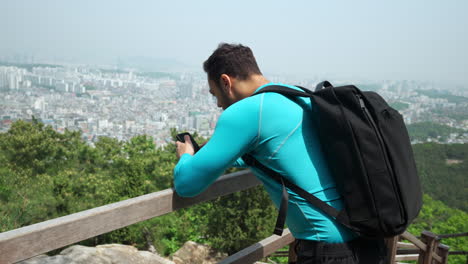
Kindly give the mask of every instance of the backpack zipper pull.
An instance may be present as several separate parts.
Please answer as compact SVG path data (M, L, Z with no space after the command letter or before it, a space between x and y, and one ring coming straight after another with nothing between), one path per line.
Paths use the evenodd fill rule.
M356 95L358 98L361 108L363 109L367 108L365 106L365 104L363 100L361 95Z

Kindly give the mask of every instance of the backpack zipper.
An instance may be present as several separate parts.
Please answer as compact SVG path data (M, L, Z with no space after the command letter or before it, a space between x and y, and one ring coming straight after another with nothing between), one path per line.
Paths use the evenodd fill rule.
M389 165L389 162L387 154L385 150L384 143L384 142L380 134L380 130L378 128L369 111L365 105L362 95L358 94L356 94L356 95L358 99L362 110L366 117L366 118L371 124L377 137L379 142L380 148L384 156L384 158L387 170L390 174L391 175L391 179L395 194L396 193L397 193L396 197L398 200L398 204L400 211L400 216L403 221L403 219L404 215L401 207L401 203L400 194L397 190L394 177L396 177L395 176Z

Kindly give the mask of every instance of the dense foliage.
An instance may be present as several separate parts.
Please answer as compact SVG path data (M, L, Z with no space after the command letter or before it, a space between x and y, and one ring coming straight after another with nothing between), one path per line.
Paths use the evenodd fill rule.
M443 144L427 143L425 144L418 144L413 146L417 166L423 189L425 193L430 195L434 199L439 200L451 207L460 209L468 213L468 145L466 144Z
M173 178L173 169L176 163L175 146L170 144L164 148L156 148L151 137L137 136L126 142L102 136L92 147L83 141L79 132L66 131L59 133L37 121L32 122L16 121L8 132L0 134L0 232L6 231L46 220L171 187ZM210 244L225 252L232 253L271 235L276 213L266 193L261 186L250 190L234 194L133 225L81 242L87 245L110 243L133 244L140 248L146 248L152 243L160 253L166 255L173 253L187 240ZM468 151L466 145L449 145L424 144L413 146L425 192L435 199L425 196L425 204L421 214L410 230L416 234L423 230L430 230L436 233L453 233L466 232L468 220L467 207L466 175ZM467 250L467 239L443 240L454 249ZM437 199L449 205L463 210L450 209ZM173 137L177 131L171 130Z
M128 143L105 137L99 138L94 147L88 145L82 140L79 132L64 131L63 135L35 120L31 123L22 121L15 122L7 133L0 134L0 232L9 230L80 211L172 187L173 169L176 163L175 145L171 144L164 148L156 148L151 137L145 136L135 136ZM147 247L148 243L153 243L160 253L167 254L172 253L188 240L206 243L227 252L232 252L262 239L270 234L274 209L264 190L260 187L186 209L130 226L83 242L88 245L107 243L117 243L134 244L141 248ZM171 134L177 134L174 129Z
M434 200L428 195L424 195L423 199L424 205L418 217L408 229L409 232L416 235L421 234L422 231L426 230L436 234L452 234L466 232L468 229L468 213L457 209L450 208L440 201ZM468 237L459 237L455 238L450 238L442 239L441 243L450 246L450 251L468 251ZM454 255L449 257L449 264L466 264L466 256L460 255L458 256Z

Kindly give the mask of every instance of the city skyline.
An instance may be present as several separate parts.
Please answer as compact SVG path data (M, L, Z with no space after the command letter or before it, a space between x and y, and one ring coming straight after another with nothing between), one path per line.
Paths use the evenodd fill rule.
M34 118L60 132L68 130L80 131L83 139L91 145L102 136L111 137L120 140L128 140L137 135L151 135L158 147L173 142L170 129L194 132L206 138L211 137L222 110L216 106L216 100L208 91L205 74L199 73L151 73L134 71L108 70L83 67L68 67L44 65L37 65L28 67L0 66L0 132L7 132L16 120L30 120ZM432 141L443 143L461 143L468 142L468 121L466 117L468 102L468 90L439 87L430 82L404 81L377 81L357 84L359 88L377 92L402 114L410 131L415 123L416 132L424 128L425 133L417 132L413 143ZM315 86L320 80L305 80L298 84L310 88ZM277 76L274 82L291 83L289 79ZM444 132L440 135L434 136L434 128ZM335 84L349 83L348 80L336 80ZM433 128L427 133L428 126Z
M241 43L250 46L253 50L264 74L294 75L313 78L405 80L423 80L464 84L468 79L468 35L465 31L468 26L468 18L463 14L468 6L466 1L396 1L388 2L356 1L349 2L337 1L322 3L305 1L283 2L278 1L232 2L209 1L197 2L141 1L132 2L116 1L81 1L75 3L56 1L27 2L29 1L3 1L0 6L4 12L0 18L0 59L9 60L23 56L38 62L47 62L119 65L128 66L139 64L155 71L178 68L202 72L201 65L220 42Z

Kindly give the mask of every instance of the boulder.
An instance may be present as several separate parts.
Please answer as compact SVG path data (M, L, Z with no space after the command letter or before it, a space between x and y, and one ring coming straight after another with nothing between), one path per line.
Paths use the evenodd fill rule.
M178 251L174 253L172 259L175 264L212 264L217 263L223 259L227 257L227 254L217 252L210 247L206 245L199 244L191 241L187 241Z
M140 251L132 246L116 244L108 244L106 245L100 245L96 247L89 247L77 245L72 246L65 249L58 255L49 257L50 256L42 255L20 262L22 264L86 264L90 263L97 264L175 264L173 262L153 253L146 251Z

